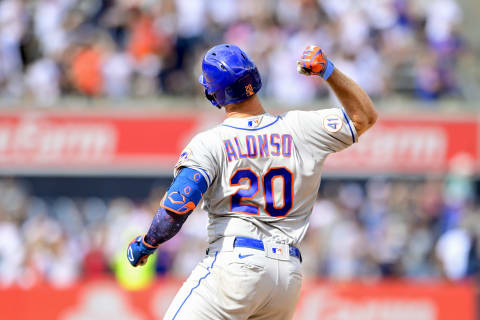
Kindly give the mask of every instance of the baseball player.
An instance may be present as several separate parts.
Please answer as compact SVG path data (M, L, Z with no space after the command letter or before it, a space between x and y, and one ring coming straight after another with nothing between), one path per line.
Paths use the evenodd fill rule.
M204 86L207 99L215 106L224 108L227 117L224 122L211 129L196 135L181 154L174 170L174 180L162 200L148 233L133 240L127 250L127 257L133 266L142 265L158 246L174 236L202 198L204 208L209 214L207 254L194 269L173 300L165 315L165 320L258 319L292 319L299 296L302 279L301 265L302 257L297 245L305 235L321 178L322 165L328 155L342 150L358 141L359 136L375 123L377 116L372 103L367 95L356 83L339 71L317 46L308 46L297 66L299 73L323 77L344 107L309 111L292 111L279 115L267 114L256 94L263 85L255 65L241 49L231 43L212 47L204 56L199 81Z

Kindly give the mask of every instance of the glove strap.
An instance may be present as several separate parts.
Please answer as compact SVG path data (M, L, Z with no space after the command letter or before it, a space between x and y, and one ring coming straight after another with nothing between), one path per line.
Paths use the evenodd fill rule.
M327 58L326 59L327 63L326 67L322 73L319 75L325 80L326 80L330 77L333 72L335 68L334 64Z

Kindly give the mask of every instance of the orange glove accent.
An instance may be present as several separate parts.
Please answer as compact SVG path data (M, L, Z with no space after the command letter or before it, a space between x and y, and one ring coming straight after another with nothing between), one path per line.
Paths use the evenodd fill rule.
M311 45L304 50L301 60L297 62L297 68L298 72L307 75L315 75L320 76L327 80L333 71L334 67L332 62L326 57L320 47Z

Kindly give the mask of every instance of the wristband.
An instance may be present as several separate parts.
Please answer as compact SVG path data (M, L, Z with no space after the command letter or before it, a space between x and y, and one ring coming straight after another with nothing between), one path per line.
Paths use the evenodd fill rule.
M330 77L333 72L335 67L333 63L327 58L325 58L327 62L327 64L324 70L320 75L324 80L326 80Z

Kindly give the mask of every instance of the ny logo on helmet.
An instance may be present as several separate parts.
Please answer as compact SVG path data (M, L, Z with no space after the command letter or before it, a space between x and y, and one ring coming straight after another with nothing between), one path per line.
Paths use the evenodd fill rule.
M245 88L247 96L252 96L254 94L254 90L253 89L252 84L249 84L245 86Z

